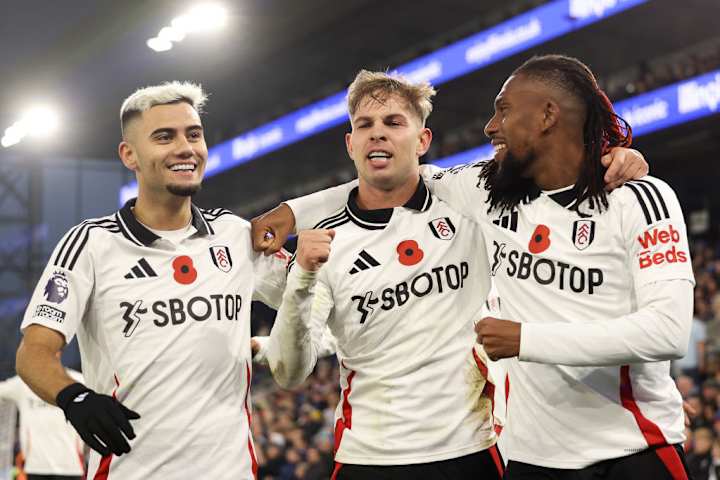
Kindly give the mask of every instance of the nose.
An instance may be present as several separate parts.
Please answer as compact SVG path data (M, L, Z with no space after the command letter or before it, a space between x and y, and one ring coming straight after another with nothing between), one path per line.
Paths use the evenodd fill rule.
M176 142L176 155L181 158L189 158L193 156L193 149L191 143L186 136L182 135L178 135Z
M498 132L499 124L497 120L497 114L495 114L487 123L484 128L484 132L486 136L490 138L494 136Z
M387 138L384 129L382 125L374 125L370 133L370 137L371 141L383 141L387 140Z

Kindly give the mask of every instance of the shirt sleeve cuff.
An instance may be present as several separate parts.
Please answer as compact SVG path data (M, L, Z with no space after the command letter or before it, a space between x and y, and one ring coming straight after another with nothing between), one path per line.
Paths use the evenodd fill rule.
M317 271L310 271L303 269L301 265L296 261L291 270L288 277L288 285L297 288L308 288L315 284L319 270Z
M521 323L520 345L518 359L522 361L533 361L537 358L539 341L537 339L539 333L537 327L541 327L540 325L536 325L529 323Z

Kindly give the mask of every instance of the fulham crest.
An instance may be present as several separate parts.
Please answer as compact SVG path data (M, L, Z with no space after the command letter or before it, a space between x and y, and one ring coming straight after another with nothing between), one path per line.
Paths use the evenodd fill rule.
M434 236L440 239L445 240L449 240L453 238L455 233L455 228L449 217L443 217L431 221L428 224Z
M216 267L223 272L228 273L232 268L232 261L229 249L227 246L212 246L209 250L213 262Z
M573 228L573 243L578 250L584 250L593 242L595 231L595 222L592 220L575 220Z

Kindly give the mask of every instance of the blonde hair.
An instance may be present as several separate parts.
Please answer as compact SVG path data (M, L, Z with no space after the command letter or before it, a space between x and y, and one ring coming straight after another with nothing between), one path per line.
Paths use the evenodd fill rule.
M432 98L436 93L435 89L427 82L413 84L402 76L383 72L373 72L366 70L361 70L350 85L348 89L348 111L352 119L361 101L367 97L384 104L389 96L396 95L405 100L410 108L418 117L424 125L432 110Z
M123 101L120 111L121 129L123 136L129 121L155 106L182 102L189 103L200 115L207 100L207 95L200 85L189 82L172 81L157 85L141 88L137 90Z

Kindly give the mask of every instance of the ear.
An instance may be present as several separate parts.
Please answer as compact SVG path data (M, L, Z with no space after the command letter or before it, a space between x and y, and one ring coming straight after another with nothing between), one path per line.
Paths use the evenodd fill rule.
M558 122L560 110L559 106L553 99L549 99L544 102L543 108L543 115L541 127L541 131L544 133L546 132L556 125Z
M137 157L135 153L134 147L127 141L122 141L118 147L118 153L121 160L126 167L127 168L132 171L136 171L139 170L139 166L137 162Z
M346 133L345 136L346 149L348 153L348 154L351 158L351 160L353 155L352 138L352 134L350 133Z
M423 127L420 132L419 142L416 150L416 154L418 158L423 156L428 150L431 144L432 138L432 132L429 128Z

